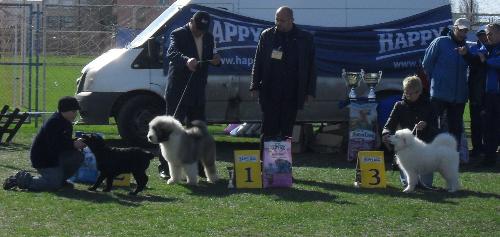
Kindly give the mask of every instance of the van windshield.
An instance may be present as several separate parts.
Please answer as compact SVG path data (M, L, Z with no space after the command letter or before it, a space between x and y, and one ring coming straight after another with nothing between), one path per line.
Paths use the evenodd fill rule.
M127 45L126 48L134 48L138 47L142 45L151 37L174 15L180 10L179 6L175 4L173 4L168 8L159 16L145 29L138 35L134 38L134 40Z

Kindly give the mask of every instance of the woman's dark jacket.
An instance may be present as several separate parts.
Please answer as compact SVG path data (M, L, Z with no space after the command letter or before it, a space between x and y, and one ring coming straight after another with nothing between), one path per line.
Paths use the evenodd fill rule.
M417 137L423 141L428 143L431 142L438 132L437 115L430 102L428 98L421 95L417 101L411 102L405 99L404 97L402 101L397 101L384 127L384 130L388 130L390 132L384 132L382 135L389 133L394 134L396 130L401 129L407 128L412 130L419 121L423 121L427 123L427 125L424 129L417 132Z

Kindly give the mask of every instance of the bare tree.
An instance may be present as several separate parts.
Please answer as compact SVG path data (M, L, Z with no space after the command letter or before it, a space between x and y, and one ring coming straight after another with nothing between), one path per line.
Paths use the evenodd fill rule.
M459 3L459 10L461 14L465 15L466 18L469 19L472 25L475 25L479 23L478 10L478 4L476 0L460 0Z

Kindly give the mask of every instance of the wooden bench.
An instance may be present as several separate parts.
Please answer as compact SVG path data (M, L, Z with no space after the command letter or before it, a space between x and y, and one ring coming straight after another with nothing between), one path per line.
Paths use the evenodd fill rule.
M20 110L18 108L14 109L15 110L11 112L7 111L9 110L9 106L8 105L4 105L4 106L0 112L0 143L4 143L7 144L10 143L19 129L28 117L28 113L20 113ZM4 134L8 134L8 136L5 142L2 141Z

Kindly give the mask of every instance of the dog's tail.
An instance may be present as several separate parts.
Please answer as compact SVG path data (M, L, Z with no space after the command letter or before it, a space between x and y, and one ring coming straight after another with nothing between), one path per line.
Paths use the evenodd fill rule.
M453 149L456 149L457 147L457 142L456 140L451 134L447 133L442 133L438 135L437 135L435 139L432 141L432 145L437 146L444 146L449 147Z
M187 133L192 135L196 137L200 137L204 136L208 134L208 131L206 123L200 120L195 120L191 122L192 127L186 130Z

